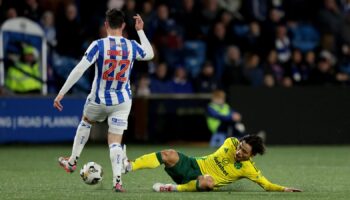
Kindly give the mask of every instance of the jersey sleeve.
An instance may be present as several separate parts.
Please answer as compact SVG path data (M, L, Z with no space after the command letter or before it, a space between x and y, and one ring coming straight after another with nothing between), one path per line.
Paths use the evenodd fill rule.
M154 56L153 48L152 47L143 30L141 30L137 31L141 44L138 43L134 40L131 41L133 49L133 59L140 60L149 60L153 58Z
M268 191L283 191L284 189L284 187L276 184L271 183L268 179L266 179L258 169L252 164L246 169L245 176L245 177L258 184L265 190Z
M97 60L99 51L98 45L96 41L95 41L93 42L92 42L86 51L84 55L84 58L91 64L95 62Z

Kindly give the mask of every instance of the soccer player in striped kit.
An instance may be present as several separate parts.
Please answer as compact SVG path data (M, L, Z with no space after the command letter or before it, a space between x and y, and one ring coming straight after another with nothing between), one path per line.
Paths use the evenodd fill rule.
M95 76L90 94L88 95L86 103L84 107L82 120L78 126L74 140L71 156L67 158L63 157L59 157L59 163L66 171L71 173L76 170L77 161L89 137L91 126L94 122L101 122L107 119L109 128L108 131L108 142L110 150L110 157L112 165L113 175L113 186L116 192L121 192L125 191L122 186L121 171L125 154L121 145L123 133L127 128L128 122L127 120L130 112L132 101L129 77L135 60L148 60L152 59L154 55L152 47L143 30L144 23L139 15L134 16L135 22L135 28L140 39L141 45L133 40L128 40L122 36L123 30L125 26L124 15L120 10L112 9L106 12L105 26L108 34L107 38L102 38L93 42L88 48L82 59L72 71L54 101L54 106L57 110L62 111L64 106L60 103L64 96L69 90L80 78L87 69L93 64L95 65Z

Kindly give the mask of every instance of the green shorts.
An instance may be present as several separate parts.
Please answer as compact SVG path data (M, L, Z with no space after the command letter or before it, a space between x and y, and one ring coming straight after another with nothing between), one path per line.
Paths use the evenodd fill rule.
M189 157L183 154L178 152L179 157L179 161L177 162L175 166L169 168L165 167L165 170L175 183L180 184L184 184L189 182L189 181L197 179L198 176L202 175L201 171L195 158Z

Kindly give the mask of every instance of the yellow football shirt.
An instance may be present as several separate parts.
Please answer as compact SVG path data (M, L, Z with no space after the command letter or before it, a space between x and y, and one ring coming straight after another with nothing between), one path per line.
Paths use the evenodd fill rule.
M267 180L255 166L252 160L245 161L241 162L236 162L234 157L239 143L238 139L232 137L225 140L224 144L214 153L207 156L201 157L197 157L196 159L202 173L203 174L208 174L212 176L215 182L215 188L227 185L233 182L243 178L247 178L253 181L258 184L267 191L283 191L284 187L274 184Z

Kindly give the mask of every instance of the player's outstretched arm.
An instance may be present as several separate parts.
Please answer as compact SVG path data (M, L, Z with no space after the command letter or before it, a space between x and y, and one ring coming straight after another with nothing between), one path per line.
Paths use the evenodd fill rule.
M144 23L140 15L138 14L132 18L136 19L135 20L135 28L140 39L142 49L143 49L145 54L141 56L142 57L138 59L140 60L151 60L154 56L154 54L152 46L146 36L143 30L144 24Z
M302 190L294 188L286 188L288 187L284 188L284 192L302 192Z

